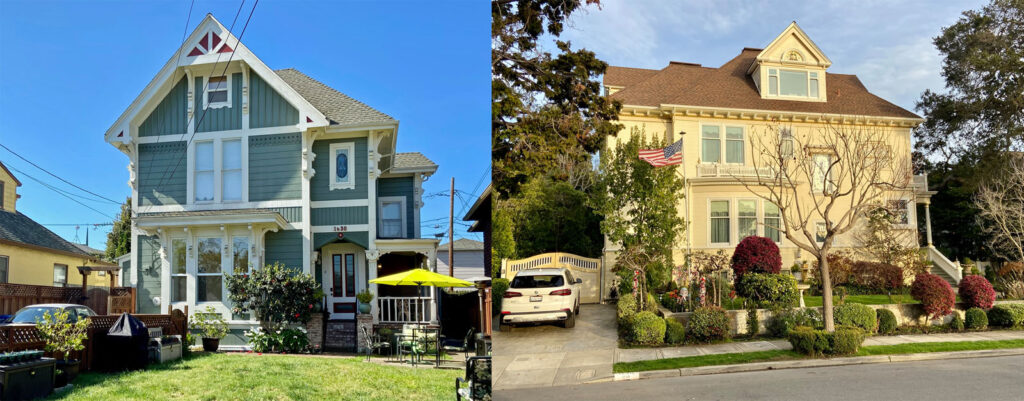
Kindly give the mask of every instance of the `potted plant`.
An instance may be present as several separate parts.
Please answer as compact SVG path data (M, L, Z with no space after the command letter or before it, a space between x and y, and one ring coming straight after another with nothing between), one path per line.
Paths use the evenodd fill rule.
M219 341L227 335L228 329L227 324L223 316L219 313L211 306L207 306L203 313L197 313L195 316L195 326L199 331L202 338L203 348L205 352L216 352L219 346Z
M358 309L361 314L369 314L371 310L371 306L370 302L374 299L374 294L367 289L365 289L357 294L356 297L359 302Z
M89 323L88 317L74 322L70 321L68 311L61 309L53 312L45 312L41 320L37 322L37 330L46 343L45 349L53 353L60 358L57 363L57 367L60 372L57 376L55 385L61 387L74 380L79 371L79 360L68 360L70 352L84 350L84 341L87 337L87 330Z

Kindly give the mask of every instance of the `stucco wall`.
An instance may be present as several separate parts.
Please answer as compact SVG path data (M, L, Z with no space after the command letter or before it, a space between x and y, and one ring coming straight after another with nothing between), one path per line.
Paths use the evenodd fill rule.
M53 285L54 273L54 264L63 264L68 266L67 281L69 285L82 286L82 276L78 271L76 267L86 265L95 265L95 263L87 263L89 259L82 257L77 257L13 245L4 243L0 245L0 255L9 257L9 269L8 282L16 284L42 285L47 286ZM89 286L109 286L109 275L99 276L97 272L92 272L89 277Z

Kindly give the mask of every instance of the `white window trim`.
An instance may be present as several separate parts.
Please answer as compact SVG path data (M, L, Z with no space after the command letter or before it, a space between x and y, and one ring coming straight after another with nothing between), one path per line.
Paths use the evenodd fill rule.
M765 66L765 77L768 81L765 86L764 98L769 98L786 100L823 101L823 96L824 91L821 87L821 83L824 79L825 72L820 70L793 68L770 66ZM785 70L793 72L803 72L806 78L805 83L807 92L807 96L793 95L782 95L781 72ZM818 77L812 78L818 82L817 88L818 96L811 96L811 73L816 73ZM776 81L776 93L772 94L770 91L770 82L773 77ZM774 75L770 72L774 69L776 71Z
M181 237L172 237L169 242L170 246L170 263L169 265L171 281L168 285L169 293L168 302L173 305L182 304L187 304L189 297L188 284L191 279L189 276L189 254L188 250L189 246L187 238ZM174 250L174 241L180 241L184 243L185 259L184 257L185 273L174 273L174 261L175 257ZM173 281L175 277L185 277L185 299L177 301L173 300Z
M204 109L217 109L226 107L231 108L232 106L232 101L233 83L232 74L228 73L224 73L227 89L227 97L225 101L222 102L208 103L208 95L209 89L208 84L210 76L203 76L203 105Z
M345 189L353 189L356 187L355 164L356 155L355 154L355 142L331 143L329 147L330 167L330 174L329 181L330 190ZM349 178L348 182L340 183L337 182L337 150L348 149L348 172Z
M767 226L766 221L767 217L766 212L766 205L773 203L766 200L762 200L759 205L759 225L758 223L759 236L766 237L767 239ZM784 222L781 209L777 207L778 211L778 216L772 218L777 218L779 227L775 227L779 233L779 240L775 243L780 246L786 238L783 234L784 228Z
M726 247L731 246L734 238L733 232L734 218L733 206L735 202L731 199L725 198L709 198L707 201L707 217L708 219L707 240L710 247ZM728 203L729 214L727 217L729 223L728 226L728 242L713 242L713 225L712 223L714 219L720 219L723 217L712 217L711 202L724 201Z
M700 124L700 156L703 157L704 151L704 142L707 138L703 137L704 127L718 127L719 131L719 157L717 162L711 162L701 159L701 165L722 165L745 166L747 158L747 128L741 125L723 124ZM743 160L738 163L727 161L727 147L729 140L727 130L729 128L738 128L742 131L743 155Z
M810 188L813 196L823 196L823 192L833 192L836 188L836 184L833 179L833 162L831 159L835 157L829 153L811 153L811 160L812 166L811 171L812 175L810 178ZM817 187L817 181L813 174L818 168L818 164L815 159L819 156L828 156L828 164L822 167L825 169L822 171L823 181L820 188Z
M383 233L383 217L382 212L384 203L400 202L401 218L401 236L396 238L407 238L407 218L406 214L407 208L407 201L405 196L390 196L388 197L382 197L378 198L378 220L377 225L379 233ZM393 238L391 237L382 237L378 233L378 237L385 238Z
M194 292L193 297L195 306L216 305L225 305L225 260L226 255L225 248L225 240L223 236L195 236L195 249L194 253L195 257L194 284L189 288ZM199 260L199 243L206 239L218 239L222 242L218 248L221 256L220 267L220 272L216 273L200 273L198 264ZM216 276L221 277L221 299L216 301L198 301L198 282L200 277L214 277Z
M815 232L814 230L815 241L817 244L822 245L825 243L821 240L819 243L817 235L819 231L818 228L819 226L823 228L820 231L824 232L827 228L826 223L822 221L819 221L815 222Z
M898 221L893 222L892 226L895 228L911 228L916 226L916 204L912 201L908 199L894 199L889 201L894 203L901 202L906 202L905 211L907 219L907 223L903 223Z
M187 187L187 205L209 205L225 203L235 204L248 202L248 192L249 180L248 175L249 165L248 152L249 154L248 135L219 138L213 138L206 140L191 142L187 151L188 164ZM223 141L240 140L241 180L241 200L223 201ZM196 176L197 172L196 167L197 157L196 148L199 143L211 142L213 146L213 190L214 196L213 200L197 201L195 197L197 181Z
M794 127L780 127L778 134L779 138L780 146L780 152L784 158L789 159L794 159L796 155L796 144L794 131ZM788 141L790 144L789 155L784 154L785 150L785 144Z
M64 280L61 284L61 287L68 287L69 283L69 269L68 265L64 264L55 263L53 269L54 274L53 275L53 283L57 285L56 274L58 266L64 267Z
M739 220L742 218L754 218L754 231L753 236L764 236L760 227L763 221L761 217L761 213L760 202L755 198L737 198L735 202L736 204L736 242L739 243L744 238L740 238L740 224ZM739 211L739 203L745 201L754 202L754 216L740 216Z
M245 201L247 197L245 194L247 186L243 183L247 180L245 168L246 161L242 154L245 154L247 149L246 146L247 142L244 138L234 137L232 138L225 138L219 139L219 146L215 146L219 151L219 163L215 163L215 171L218 178L219 176L219 193L215 192L215 198L220 199L222 203L239 203ZM225 172L238 171L240 175L239 199L227 200L223 200L224 192L224 180ZM223 164L224 162L224 142L230 142L233 141L239 141L239 161L240 165L238 169L225 169ZM217 172L217 167L221 168ZM214 162L218 161L216 157Z
M229 254L231 271L226 273L231 275L235 275L235 239L244 239L246 243L245 252L246 250L246 264L244 273L250 273L253 269L251 258L251 250L252 246L249 235L233 235L229 237L230 241Z

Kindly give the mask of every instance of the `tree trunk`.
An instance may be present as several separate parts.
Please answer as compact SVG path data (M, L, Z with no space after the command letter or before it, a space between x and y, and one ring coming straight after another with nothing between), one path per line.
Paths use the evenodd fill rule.
M827 259L824 252L818 258L818 264L822 283L823 315L825 330L829 332L834 332L835 328L833 316L833 309L832 286Z

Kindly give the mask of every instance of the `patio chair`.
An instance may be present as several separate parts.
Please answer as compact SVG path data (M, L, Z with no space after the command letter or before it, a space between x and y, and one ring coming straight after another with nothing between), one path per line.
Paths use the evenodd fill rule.
M465 336L461 341L457 339L442 339L442 348L444 352L449 353L459 352L464 353L464 360L469 359L469 351L472 349L474 329L470 328Z
M403 327L401 334L396 334L396 348L400 360L404 360L404 355L410 355L410 363L415 363L414 360L422 355L423 351L423 347L417 335L417 331L415 326L406 324Z
M474 356L466 360L466 374L465 378L460 377L456 378L456 391L457 401L468 400L472 401L488 399L491 394L491 356Z
M365 326L361 328L364 340L364 347L366 350L366 360L369 361L372 353L376 351L378 352L382 349L389 349L390 351L391 346L390 342L384 340L370 329Z

